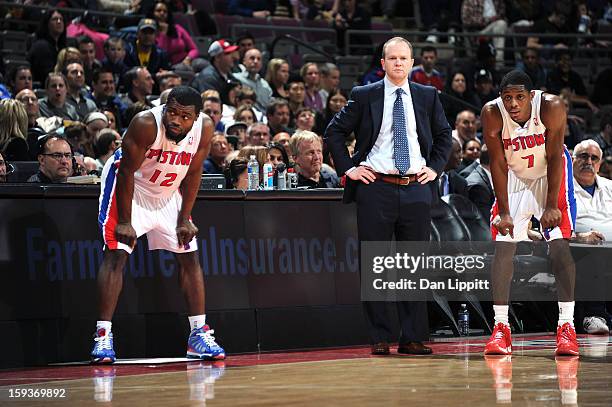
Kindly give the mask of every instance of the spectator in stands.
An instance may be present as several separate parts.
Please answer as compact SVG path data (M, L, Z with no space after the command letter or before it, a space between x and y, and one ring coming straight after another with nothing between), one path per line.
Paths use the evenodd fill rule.
M436 43L440 40L435 32L440 32L447 31L451 34L461 28L461 0L420 0L419 3L424 31L430 33L426 38L427 42ZM454 44L456 38L449 34L448 44Z
M221 121L222 113L222 104L219 98L215 97L208 97L203 100L203 112L209 116L212 120L215 125L215 130L223 132L224 131L224 127Z
M148 69L144 67L134 67L127 71L124 78L128 92L121 100L124 105L128 106L128 107L137 102L148 104L147 97L152 94L154 83L154 81Z
M477 139L471 139L464 143L462 149L462 159L460 163L455 170L463 176L466 177L462 172L462 171L476 163L480 156L481 152L481 142Z
M10 71L8 77L8 84L12 95L18 94L21 90L26 89L33 90L33 79L31 71L29 65L18 65Z
M606 110L602 112L600 123L600 133L595 135L590 138L597 142L603 152L603 157L607 162L612 156L612 110Z
M256 107L257 100L257 96L253 90L248 86L244 85L237 93L236 98L237 108L245 105L251 108L255 114L256 121L265 122L264 113Z
M117 131L120 129L117 123L117 118L116 113L112 110L107 109L103 109L102 112L107 118L108 120L108 128Z
M203 172L207 174L224 174L224 167L225 159L230 152L230 148L227 139L225 135L216 135L212 137L209 157L204 161L203 168Z
M191 66L191 62L200 55L199 54L197 47L190 35L182 26L174 23L173 15L165 1L160 0L156 0L147 16L149 19L153 19L157 22L158 30L157 29L156 43L158 47L166 52L172 65L183 64L187 66Z
M72 63L78 63L83 64L81 54L77 48L71 47L67 47L61 50L60 50L57 57L57 61L54 68L53 73L63 73L66 66Z
M283 132L288 133L292 133L288 128L290 120L290 110L289 105L287 101L283 99L273 99L269 105L266 111L266 115L268 120L268 123L271 133L277 135L275 134Z
M117 148L121 146L122 139L118 132L110 128L105 128L100 131L96 140L95 145L98 156L96 160L96 170L100 175L104 166L104 165Z
M248 146L266 146L270 141L270 129L266 124L262 123L255 123L249 127L247 131L247 137L246 141Z
M266 80L272 89L272 97L288 99L287 83L289 78L289 65L286 60L279 58L272 58L268 64L266 74Z
M499 93L494 89L492 73L485 69L481 69L476 72L474 79L475 94L479 99L481 107L488 102L497 98Z
M276 1L272 0L229 0L227 7L227 15L238 15L246 17L263 18L268 18L273 14L276 6Z
M315 128L317 129L316 134L323 134L329 123L335 115L337 113L347 104L348 99L345 93L339 89L332 89L327 99L326 103L326 107L323 115L319 115L314 119L318 119Z
M260 185L263 180L263 165L269 162L268 150L267 146L258 146L248 145L241 148L237 156L244 159L249 160L251 155L255 155L259 165Z
M476 116L473 111L469 110L463 110L457 114L455 122L455 128L452 133L452 137L458 141L459 141L461 145L465 144L469 140L476 138L477 134L477 120Z
M112 72L114 79L116 85L120 84L123 76L129 68L126 65L124 61L126 54L126 50L124 42L121 38L111 36L104 42L104 49L105 57L102 63L103 68Z
M303 186L310 188L340 188L339 180L334 170L329 167L323 167L323 155L321 138L313 132L307 131L299 131L294 134L291 139L290 144L294 161L297 165L298 181L298 187Z
M128 127L134 117L139 113L150 109L152 107L145 102L138 101L127 108L125 112L123 121L125 124L125 131Z
M486 1L488 0L463 0L461 11L461 17L464 29L471 31L477 31L483 34L506 34L508 27L505 12L505 2L501 0ZM503 65L504 57L505 37L494 37L492 41L497 52L496 59L498 64Z
M35 93L31 90L27 89L24 89L15 96L15 99L23 103L25 107L28 119L28 129L32 128L37 126L36 120L40 117L39 101Z
M333 16L333 22L332 26L336 29L337 35L337 44L340 51L344 50L345 44L345 32L348 30L371 30L371 16L367 10L361 4L357 4L357 0L344 0L337 11ZM348 54L365 55L369 55L371 51L371 46L372 42L369 35L352 35L350 39L351 44L357 44L358 46L348 50Z
M26 140L28 129L28 118L25 107L20 101L12 99L4 99L0 101L0 152L5 159L9 161L27 161L31 158L28 153L28 144Z
M493 205L495 196L493 188L492 177L490 169L490 159L487 146L483 144L480 154L480 165L476 166L474 169L466 179L468 191L468 197L477 207L481 213L484 219L488 221L490 218L491 209Z
M570 114L571 107L571 103L570 98L565 92L560 95L560 99L564 102L566 108L567 116L567 122L565 132L564 143L569 150L573 150L574 146L580 142L585 138L581 125L584 121L583 119Z
M556 66L550 72L547 78L547 83L546 87L549 92L560 95L563 89L569 89L570 93L570 99L573 104L587 105L595 113L598 109L588 98L586 89L583 81L580 75L576 71L572 70L572 58L571 53L567 50L559 50L556 55Z
M240 122L235 122L227 127L226 128L226 136L228 143L230 143L234 151L238 150L243 147L246 143L246 134L248 127L246 123ZM226 163L232 160L226 157Z
M460 143L454 137L452 140L452 150L444 170L438 177L438 188L439 196L443 197L449 194L459 194L465 196L467 199L467 182L462 176L457 173L456 169L460 164L462 157L462 148Z
M269 161L273 166L274 169L276 169L277 165L282 162L287 166L290 164L288 156L284 146L280 144L275 142L271 142L268 148Z
M2 154L0 152L0 183L4 183L7 182L7 163L4 158Z
M124 61L127 67L146 67L149 72L154 75L163 70L170 70L170 62L167 53L155 45L155 41L157 30L157 24L155 20L148 18L144 18L139 21L136 42L128 44Z
M228 188L243 190L247 190L249 185L247 168L248 166L248 160L244 158L234 158L230 163L226 172L226 179Z
M594 244L599 244L612 239L612 207L609 203L612 199L612 181L597 175L603 160L602 151L598 144L592 140L585 140L576 145L574 150L573 173L574 177L573 181L576 201L576 240L581 243ZM581 304L584 316L583 327L588 334L609 334L608 317L605 302L588 301Z
M85 83L89 86L91 85L93 78L93 72L96 70L101 68L101 62L96 59L96 51L95 44L92 38L86 35L83 35L78 38L78 48L81 55L82 63L85 75Z
M289 79L288 88L289 98L288 102L290 110L291 115L290 116L289 126L295 129L295 120L297 112L300 108L305 106L304 102L305 100L305 86L304 82L302 78L298 76L294 76Z
M66 103L72 105L75 109L81 121L90 113L98 109L95 102L89 98L85 85L85 73L81 63L71 63L65 67L63 73L67 81L67 92Z
M428 45L421 48L420 56L421 58L421 64L413 68L410 74L409 79L410 81L421 84L434 87L440 91L442 91L444 87L444 82L442 74L434 68L437 61L437 51L435 47Z
M307 131L312 132L315 124L316 111L310 107L303 107L297 110L296 117L296 131Z
M599 106L604 105L612 105L612 92L609 91L612 89L612 67L608 67L599 73L596 78L591 99L592 102ZM612 5L611 10L612 12ZM612 63L612 57L611 60Z
M256 115L252 108L247 105L243 105L236 109L233 118L233 122L241 122L246 124L249 126L257 122Z
M335 64L327 62L329 63L324 63L319 67L320 75L320 86L321 88L319 92L322 100L322 105L326 107L327 100L330 92L333 90L338 88L340 83L340 70Z
M443 105L445 113L449 123L452 123L460 112L464 110L470 110L476 113L481 109L478 108L479 102L479 98L468 89L465 74L462 72L454 72L450 77L444 92L441 95L441 101Z
M382 51L384 43L379 44L371 58L369 66L364 75L361 79L360 82L361 85L365 85L377 82L383 79L385 73L381 65L381 59Z
M108 118L103 113L99 112L92 112L87 116L83 122L86 126L86 139L82 146L82 151L83 155L93 158L97 156L95 148L96 142L97 139L101 130L108 128Z
M168 71L158 75L158 79L160 94L165 91L182 85L182 78L176 73L172 71Z
M236 43L238 47L239 55L239 61L243 60L246 52L251 49L255 47L255 39L253 35L246 31L241 33L237 39Z
M39 149L38 156L39 168L38 172L28 179L27 182L36 183L63 183L67 182L67 178L71 176L73 172L73 154L72 147L66 139L55 135L51 135L43 137L39 142Z
M320 75L317 63L310 62L303 65L300 72L305 87L304 98L304 105L313 109L318 112L322 112L324 108L323 100L319 92L320 80Z
M224 93L228 80L233 78L231 72L235 62L238 60L238 46L234 45L223 39L212 42L208 50L208 53L211 59L211 64L195 76L191 86L202 92L209 89L215 89L221 93Z
M91 98L97 106L99 110L107 109L112 111L118 119L125 112L127 106L116 93L116 88L112 71L107 67L103 67L99 70L94 72L93 78ZM118 127L122 127L120 122Z
M57 55L60 50L66 47L66 32L64 16L58 10L48 10L40 21L40 24L36 33L36 39L33 43L28 53L27 58L30 63L34 81L44 82L48 73L52 71L57 59Z
M274 143L279 144L284 147L284 148L290 159L291 161L291 150L290 145L291 135L288 133L284 132L280 132L275 134L272 140Z
M271 100L273 92L272 89L268 83L260 74L262 67L262 53L256 48L247 50L244 56L243 63L246 71L234 74L234 77L239 80L242 84L251 87L257 96L257 101L256 105L259 110L264 111Z
M571 11L571 5L567 2L560 1L554 3L554 7L550 14L544 18L536 21L532 27L533 34L566 34L570 32L567 26L568 17ZM567 48L569 39L561 37L535 37L528 37L527 43L527 47L539 49L546 48L555 48L560 49Z
M63 119L74 121L78 121L79 119L78 113L74 107L66 102L67 90L67 84L65 76L60 73L49 73L45 82L46 97L40 100L39 106L42 117L48 117L57 116Z
M546 90L547 73L545 68L541 65L539 53L538 49L534 48L527 48L522 53L522 61L517 64L517 69L521 70L527 74L531 79L535 89Z
M232 124L234 121L234 115L236 111L237 105L237 94L242 90L242 85L240 81L231 78L226 87L226 91L222 94L220 98L223 104L222 108L223 114L221 120L225 126Z

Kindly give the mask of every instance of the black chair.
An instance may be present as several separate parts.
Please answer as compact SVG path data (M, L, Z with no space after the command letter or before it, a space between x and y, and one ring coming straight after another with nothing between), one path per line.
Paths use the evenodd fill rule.
M451 194L442 198L451 208L454 212L463 222L468 228L470 236L470 240L475 241L491 241L491 234L488 220L483 218L482 214L474 204L467 198L462 195L456 194Z
M7 182L18 183L22 183L26 182L30 177L38 172L39 166L39 161L15 161L10 163L14 170L9 174L7 178Z

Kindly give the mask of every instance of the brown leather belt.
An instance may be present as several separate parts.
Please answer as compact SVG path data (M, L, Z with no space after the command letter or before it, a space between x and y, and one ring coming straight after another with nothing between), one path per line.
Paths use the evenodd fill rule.
M417 182L417 178L416 174L409 174L404 176L385 174L379 173L375 173L376 179L379 180L396 185L404 185L402 186L408 185L411 183Z

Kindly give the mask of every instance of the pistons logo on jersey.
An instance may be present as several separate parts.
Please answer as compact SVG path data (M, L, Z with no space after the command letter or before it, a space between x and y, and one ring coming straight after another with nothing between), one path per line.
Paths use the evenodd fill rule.
M512 149L515 152L521 150L523 150L546 144L545 143L545 134L533 134L535 135L521 136L515 137L511 139L503 139L504 150Z

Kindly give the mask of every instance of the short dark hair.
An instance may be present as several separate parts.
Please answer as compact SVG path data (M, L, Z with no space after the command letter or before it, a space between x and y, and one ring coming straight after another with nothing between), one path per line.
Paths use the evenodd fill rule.
M278 98L273 98L266 108L266 114L267 116L271 116L275 114L277 109L282 106L289 106L288 102L286 99Z
M80 48L80 45L85 44L87 44L91 43L95 45L94 41L93 40L90 36L86 35L82 35L78 37L77 42L77 43Z
M533 84L531 78L524 72L520 70L513 70L506 74L503 78L500 84L500 91L503 91L506 87L510 86L514 86L521 85L525 87L527 91L531 91L533 88Z
M245 158L236 157L232 160L225 171L226 181L226 185L229 189L233 189L235 183L237 183L240 176L243 172L247 170L248 162Z
M207 101L210 102L222 105L221 99L214 96L207 96L203 101L203 103Z
M420 55L422 56L425 52L433 52L436 56L437 54L437 50L434 46L428 45L424 46L421 49Z
M31 67L29 63L25 64L20 64L10 69L8 73L8 77L9 85L14 85L18 72L26 69L31 71Z
M116 136L118 133L114 130L107 128L101 130L96 140L95 144L96 150L99 155L107 154L112 143L116 140Z
M168 96L167 103L173 100L177 103L183 106L194 106L197 115L203 108L203 103L201 95L195 89L188 86L178 86L173 88Z
M103 66L98 69L94 70L92 76L92 83L97 83L101 75L110 73L114 77L113 71L109 68L105 66Z
M119 42L123 45L121 46L125 46L123 39L119 37L115 36L110 36L104 41L104 45L103 46L104 50L108 50L109 49L111 44L114 43L119 43Z
M72 153L73 151L73 147L69 140L65 137L61 135L59 135L55 133L51 133L42 137L38 140L36 145L37 149L37 155L39 155L43 154L46 150L47 145L50 140L55 139L62 140L66 142L71 150Z
M136 66L131 68L126 72L124 73L123 77L124 85L127 91L129 92L131 91L133 86L132 82L138 77L138 72L141 68L140 66Z

